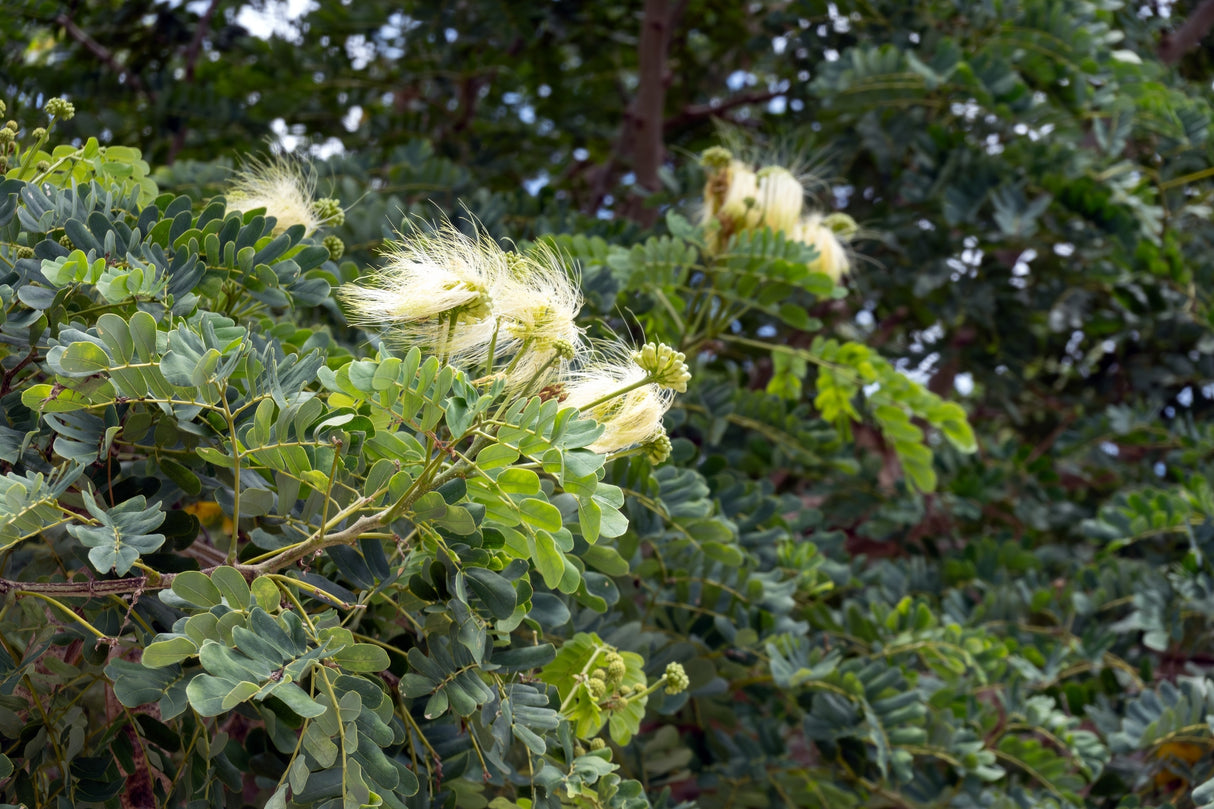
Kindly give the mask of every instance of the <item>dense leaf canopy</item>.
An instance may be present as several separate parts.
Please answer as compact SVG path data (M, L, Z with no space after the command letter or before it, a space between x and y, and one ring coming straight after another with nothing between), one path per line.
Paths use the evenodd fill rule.
M0 97L7 105L0 210L0 801L41 806L917 807L1214 806L1214 490L1210 482L1214 380L1211 67L1204 42L1212 3L1091 0L505 3L318 2L267 29L282 3L20 0L0 20ZM514 309L509 277L547 302L569 268L586 300L560 347ZM465 297L426 321L405 254L500 268L457 276ZM305 174L303 219L241 195L234 171L256 165ZM617 335L641 351L616 350L611 380L652 396L582 394L599 368L582 347ZM805 182L808 220L777 222L780 171ZM395 277L411 284L395 309L359 313L355 286L389 289ZM620 428L671 402L663 434ZM457 343L458 328L493 322L500 341ZM263 158L270 138L311 162ZM402 312L420 318L409 330L377 327Z

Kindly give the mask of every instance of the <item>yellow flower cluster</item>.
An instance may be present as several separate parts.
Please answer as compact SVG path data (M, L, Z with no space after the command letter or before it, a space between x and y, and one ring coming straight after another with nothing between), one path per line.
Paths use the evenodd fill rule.
M487 235L467 236L448 224L432 232L404 239L385 254L385 265L356 284L345 285L339 292L353 324L380 331L387 342L403 346L421 346L458 368L480 371L485 378L503 378L510 395L529 395L539 392L554 396L602 424L605 431L590 448L601 453L614 453L636 446L651 457L664 457L662 419L677 390L685 390L690 375L682 354L666 346L649 345L637 353L621 343L590 343L576 321L583 302L577 278L569 273L556 253L541 246L522 254L505 251Z
M850 262L845 242L856 233L855 221L842 212L826 215L820 212L804 212L805 191L802 184L793 173L784 167L772 165L755 170L722 147L714 147L704 152L701 162L708 172L701 215L701 225L707 228L709 247L712 251L720 250L735 234L767 228L784 234L789 238L814 247L818 253L810 269L825 274L837 283L849 272Z

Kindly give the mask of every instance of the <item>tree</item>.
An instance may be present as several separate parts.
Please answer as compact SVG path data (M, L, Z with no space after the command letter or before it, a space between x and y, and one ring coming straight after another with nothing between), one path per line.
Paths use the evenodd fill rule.
M642 735L613 747L618 804L666 786L701 805L1026 802L1105 805L1186 798L1184 789L1211 777L1208 662L1208 432L1199 420L1209 398L1208 106L1202 52L1190 52L1176 70L1174 44L1200 28L1201 6L1165 40L1158 5L1036 1L982 5L946 3L773 4L756 13L695 3L525 10L511 4L409 9L401 17L322 4L300 21L301 44L234 36L195 86L215 89L188 126L127 133L156 157L212 156L227 145L254 143L279 115L317 139L340 136L351 151L320 167L321 183L360 212L336 228L355 261L317 266L310 281L352 281L398 207L423 215L431 198L458 220L460 199L490 233L556 247L580 264L590 311L618 333L637 328L686 352L695 376L667 418L674 454L663 467L637 455L606 462L600 487L618 486L628 527L613 543L562 548L586 589L565 592L553 557L510 581L517 609L532 588L531 615L555 656L540 678L558 691L527 720L547 753L562 746L560 714L574 736L598 721L568 677L612 648L656 683L671 660L686 667L688 695L649 694ZM848 296L808 268L823 257L779 229L728 234L720 216L702 226L689 205L721 164L698 170L689 155L720 142L712 113L735 119L725 137L737 157L794 152L833 180L822 193L861 225ZM422 637L382 639L403 651L388 660L403 689L394 716L443 760L443 778L420 778L419 795L472 806L480 795L518 802L502 774L537 743L518 730L502 763L426 713L455 659L424 673L443 643L429 630ZM59 42L70 58L38 67L79 81L122 49L88 8L72 12L85 41L33 6L8 42ZM329 309L315 324L273 325L277 294L254 288L266 315L251 332L276 336L288 356L323 347L328 367L368 368L361 339ZM168 47L134 24L122 34L151 48L142 84L184 65L192 41L209 54L232 9L161 8L182 30ZM237 771L285 777L284 735L255 722L226 750ZM394 586L452 621L461 553ZM155 175L160 184L208 198L222 172L187 160ZM608 788L571 744L559 754L564 782L529 797L577 801L567 779ZM243 133L205 128L220 103L261 87ZM129 80L119 91L120 126L145 126L160 114ZM15 104L32 105L48 74L9 65L3 75ZM381 585L321 560L318 574L356 600ZM57 231L24 225L8 240L58 261ZM480 584L461 602L491 615L498 580L462 571ZM5 363L12 383L49 370L15 353ZM63 237L85 240L93 222L63 207ZM37 433L50 454L70 441L51 418ZM965 402L980 451L971 457L965 423L942 397ZM443 496L442 521L468 501L466 492ZM137 717L125 727L144 740L162 730ZM410 608L366 618L382 632ZM356 105L362 117L352 133L337 123ZM922 372L928 390L908 382L895 368ZM13 581L37 582L43 569L31 564ZM334 392L361 408L359 388ZM79 135L102 129L81 114ZM70 698L55 718L70 728Z

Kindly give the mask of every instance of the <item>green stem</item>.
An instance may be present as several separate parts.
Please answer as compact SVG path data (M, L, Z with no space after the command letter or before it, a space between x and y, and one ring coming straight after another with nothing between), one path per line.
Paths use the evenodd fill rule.
M12 592L16 597L31 596L41 599L59 610L99 639L108 640L108 636L86 621L63 603L43 593L26 590L16 590Z
M653 383L652 377L647 376L642 379L632 383L616 391L591 402L578 408L582 413L588 413L597 407L615 398L623 395L649 384Z
M38 152L48 141L54 122L54 117L48 124L42 137L31 147L27 150L23 156L18 176L22 178L32 162L34 157Z

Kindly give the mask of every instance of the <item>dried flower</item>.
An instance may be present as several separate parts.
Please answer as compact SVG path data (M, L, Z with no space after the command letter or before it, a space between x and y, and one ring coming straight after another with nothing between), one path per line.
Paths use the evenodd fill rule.
M313 202L314 182L299 163L284 157L274 157L262 160L254 160L236 176L227 194L228 209L243 212L264 208L267 215L275 218L274 234L279 234L296 225L304 225L305 234L311 234L323 223L317 214Z

